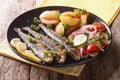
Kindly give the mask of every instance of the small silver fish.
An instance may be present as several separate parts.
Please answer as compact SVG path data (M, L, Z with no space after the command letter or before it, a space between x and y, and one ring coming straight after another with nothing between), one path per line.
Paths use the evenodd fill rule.
M47 36L44 36L44 35L34 31L28 27L23 27L22 29L29 32L30 33L35 37L41 36L39 37L41 37L40 41L45 45L48 47L46 48L48 48L55 52L56 54L55 58L58 63L64 63L66 59L66 54L62 53L63 50L55 43L57 42L53 42L55 41Z
M80 53L79 55L80 51L78 48L75 48L65 43L65 40L59 35L51 29L46 28L43 24L38 25L42 28L42 29L47 35L55 40L60 44L63 44L64 45L66 49L74 60L76 61L80 61Z
M43 63L52 63L53 59L53 56L50 54L45 54L44 52L46 51L46 47L39 41L39 44L32 43L28 41L28 37L34 38L33 37L26 34L22 32L20 28L14 28L14 30L19 36L28 46L34 53L35 55L41 59Z

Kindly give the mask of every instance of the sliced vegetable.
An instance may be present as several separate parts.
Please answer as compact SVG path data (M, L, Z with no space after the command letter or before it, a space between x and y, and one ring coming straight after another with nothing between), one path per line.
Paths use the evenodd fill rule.
M51 54L49 55L55 56L56 53L50 50L47 50L43 53L46 55Z
M81 56L89 54L87 50L87 48L83 47L81 47L80 50L80 54Z
M39 36L35 37L35 40L39 40L42 39L42 36Z
M80 34L82 34L84 32L80 29L77 30L72 33L73 36Z
M78 36L77 34L73 40L74 46L79 46L83 44L87 41L87 36L84 34L79 34Z
M59 46L62 50L63 49L66 47L62 44L59 44Z
M89 37L88 39L92 39L96 34L97 32L97 28L95 26L91 25L86 25L82 27L81 26L81 31L82 31L90 36ZM91 29L92 29L92 30L91 31Z
M95 28L91 27L90 26L90 31L95 31Z
M32 24L31 23L30 27L32 30L37 31L41 28L40 27L36 25Z
M32 37L29 35L28 40L30 42L35 42L36 39Z
M65 30L68 30L69 28L68 24L61 24L63 25Z
M88 34L96 34L97 32L97 28L95 26L88 24L90 25L86 25L81 28L82 31Z
M67 54L67 50L63 49L62 54Z
M20 54L24 55L24 51L27 50L27 46L26 43L20 42L22 43L17 43L16 48L16 49Z
M65 42L66 44L73 45L73 41L69 39L68 38Z
M24 53L25 56L32 60L36 62L39 62L40 64L41 61L38 57L37 58L31 50L26 50Z
M54 28L53 27L52 24L47 24L47 28L50 29Z
M15 49L18 42L19 44L21 42L20 38L13 38L10 43Z
M35 24L39 24L40 22L40 20L36 17L34 17L33 20Z
M87 47L87 51L90 52L100 51L100 48L95 44L91 44Z
M101 30L103 32L107 31L106 30L106 28L104 24L102 23L97 23L93 25L97 27L97 30Z
M86 14L88 14L87 10L83 9L81 9L80 12L81 15Z

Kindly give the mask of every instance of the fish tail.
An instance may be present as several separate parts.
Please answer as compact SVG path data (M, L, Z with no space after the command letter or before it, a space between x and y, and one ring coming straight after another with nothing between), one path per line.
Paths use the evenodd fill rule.
M26 31L28 30L28 27L23 27L22 29Z
M16 32L20 32L22 30L19 28L14 27L16 28L12 29Z

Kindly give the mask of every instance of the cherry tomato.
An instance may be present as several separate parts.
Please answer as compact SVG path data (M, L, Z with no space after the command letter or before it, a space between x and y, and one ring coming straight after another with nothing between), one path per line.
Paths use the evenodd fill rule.
M92 28L90 28L90 31L94 31L95 30L92 26Z
M88 52L86 47L82 47L81 46L80 51L81 56L89 54L92 54Z
M101 49L95 44L91 44L87 47L87 51L90 52L99 51Z
M104 24L100 23L96 23L95 25L97 28L97 30L101 30L102 32L106 31L106 28Z

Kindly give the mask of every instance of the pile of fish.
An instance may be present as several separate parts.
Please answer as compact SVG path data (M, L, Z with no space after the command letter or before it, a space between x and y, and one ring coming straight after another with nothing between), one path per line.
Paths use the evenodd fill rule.
M71 60L72 59L75 61L80 61L80 57L79 50L77 47L74 47L70 45L65 43L65 39L59 35L51 29L46 28L46 26L42 24L39 25L46 35L43 34L39 32L37 32L33 30L29 27L23 27L20 29L21 28L16 28L15 26L14 30L23 41L27 44L28 48L30 48L37 57L41 59L42 63L49 64L55 61L58 63L62 63L61 64L65 63L65 62L67 58L65 57L70 56L71 56ZM29 35L23 32L22 30L23 30L31 34L31 37L35 38L36 37L40 37L40 39L35 41L36 42L30 42L28 39ZM63 48L62 48L58 45L62 44L65 47Z

